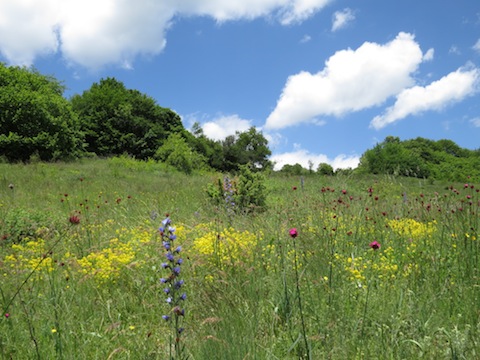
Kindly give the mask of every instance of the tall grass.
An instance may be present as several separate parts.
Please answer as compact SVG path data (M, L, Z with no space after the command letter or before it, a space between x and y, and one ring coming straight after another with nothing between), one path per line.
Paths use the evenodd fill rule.
M0 357L6 359L168 359L172 333L162 317L169 310L161 281L164 250L158 229L167 213L175 221L178 244L182 246L182 277L187 297L181 341L186 355L191 359L469 359L480 358L479 204L478 179L468 184L447 184L392 177L284 177L273 175L267 178L267 211L233 217L230 210L209 203L205 188L221 175L180 175L154 162L138 162L124 158L73 163L17 165L0 164L0 257L1 281ZM288 233L293 227L299 232L293 239ZM380 247L370 246L375 240Z

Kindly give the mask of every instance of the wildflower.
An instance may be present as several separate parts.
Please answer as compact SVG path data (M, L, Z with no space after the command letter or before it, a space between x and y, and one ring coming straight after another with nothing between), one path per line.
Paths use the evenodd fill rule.
M298 236L298 232L296 228L293 228L289 230L289 234L292 238L296 238Z
M178 246L175 250L174 252L176 253L180 253L181 251L181 246Z
M297 190L297 188L298 187L294 186L293 185L292 190L296 191L294 190Z
M10 316L10 314L9 313L5 313L4 317L5 315L5 318L9 318Z
M170 316L166 315L162 315L162 318L166 321L168 321L170 318Z
M380 249L381 245L376 241L374 241L369 244L370 248L374 249L372 250L376 250Z
M76 225L80 223L80 219L79 216L75 215L72 215L71 217L70 215L69 222L72 224Z
M170 261L173 262L174 260L174 255L170 252L166 254L166 258Z
M167 241L163 241L163 245L166 251L167 249L167 251L170 250L171 247L169 242Z
M57 329L53 328L51 330L52 335L53 334L57 333Z
M171 223L171 219L168 217L166 218L162 221L163 226L166 226L170 224Z

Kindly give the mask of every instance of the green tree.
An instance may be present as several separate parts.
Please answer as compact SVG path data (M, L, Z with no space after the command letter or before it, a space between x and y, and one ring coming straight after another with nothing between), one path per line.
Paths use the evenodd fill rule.
M8 161L27 161L34 155L45 161L76 158L82 154L83 137L77 116L72 110L70 103L63 96L64 87L53 77L45 76L34 70L21 67L8 67L0 62L0 155L4 156Z
M135 90L127 89L123 83L113 78L107 78L93 84L90 89L79 95L73 96L71 100L73 109L77 112L86 135L87 150L100 156L118 155L126 153L139 159L145 159L153 156L158 148L171 132L185 132L179 115L169 109L160 107L152 98Z
M325 175L330 176L334 175L334 170L332 166L330 164L326 163L320 163L317 168L317 173L321 175Z
M262 133L257 131L253 126L247 132L238 132L234 135L229 136L222 142L224 162L222 170L225 171L238 171L241 165L251 164L255 170L264 170L272 168L272 164L268 158L272 154L268 146L268 140L264 137Z
M180 133L171 133L162 146L156 151L155 158L168 164L183 172L188 174L195 170L205 169L207 167L203 156L191 149L187 142Z

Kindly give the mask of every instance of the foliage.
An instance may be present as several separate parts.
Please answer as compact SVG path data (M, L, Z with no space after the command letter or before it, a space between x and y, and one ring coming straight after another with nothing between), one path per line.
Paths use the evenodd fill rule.
M421 178L430 178L441 180L462 180L467 181L468 177L480 176L480 156L477 152L461 148L450 140L440 140L436 141L420 138L402 141L397 137L388 136L383 142L368 150L362 155L358 169L358 172L374 174L385 174L398 175Z
M320 163L317 168L317 173L321 175L325 175L330 176L334 175L334 171L333 167L329 164L325 163Z
M83 135L80 130L79 121L70 104L63 96L63 87L57 80L52 77L42 75L36 71L18 67L8 67L0 62L0 155L6 158L9 162L28 161L33 155L44 161L77 158L83 151Z
M267 193L265 183L265 178L263 174L259 172L254 172L249 165L240 166L239 175L233 178L227 176L212 183L207 186L207 193L209 197L216 206L224 209L229 216L235 213L246 213L266 210Z
M289 164L285 164L280 171L280 172L285 174L298 176L301 175L306 175L308 172L308 170L302 167L302 165L298 163L297 163L293 165Z
M247 132L238 132L234 135L229 136L222 142L223 150L223 163L221 171L225 172L238 171L242 165L252 164L255 169L264 170L271 168L272 165L268 158L272 153L268 147L268 140L264 137L262 133L257 131L253 126Z
M71 102L81 121L82 129L86 133L87 150L99 156L119 155L125 153L140 159L146 159L153 156L158 148L170 133L184 131L180 117L170 109L160 107L152 98L135 90L127 89L123 83L113 78L107 78L93 84L90 89L86 91L81 95L72 96Z
M166 163L187 174L191 174L193 170L201 170L207 168L205 158L197 152L192 150L185 139L181 135L180 133L172 133L163 144L156 152L154 158Z

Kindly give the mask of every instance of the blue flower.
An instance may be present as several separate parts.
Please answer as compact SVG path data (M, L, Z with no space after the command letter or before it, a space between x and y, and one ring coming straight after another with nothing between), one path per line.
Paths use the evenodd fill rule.
M183 263L183 259L181 258L179 258L176 262L176 264L181 265Z
M162 221L162 224L165 226L169 225L171 223L171 219L168 217Z
M167 295L168 294L170 293L170 288L165 288L164 291Z
M167 303L170 304L172 303L172 298L170 297L169 296L166 300Z
M168 263L163 263L161 264L162 268L166 269L171 267L170 266Z
M178 237L174 234L170 234L172 235L169 235L169 239L173 241L174 240Z
M175 250L174 252L176 253L180 253L182 248L180 247L182 246L178 246Z
M178 267L174 267L172 270L173 274L177 276L179 275L181 270L180 267L176 266Z
M170 225L168 229L170 233L172 233L176 231L176 228L174 227L170 227Z
M160 281L162 283L166 283L169 281L167 279L163 278L161 278Z
M166 321L168 321L170 318L170 316L166 315L162 315L162 318Z
M185 300L187 296L186 293L183 293L180 297L181 300Z
M174 260L174 256L173 254L169 252L169 253L166 254L166 258L170 261L173 262Z
M184 284L184 280L180 280L174 283L174 287L176 290L180 289L183 284Z
M167 241L163 241L163 245L164 247L167 251L170 250L171 247L170 242Z

